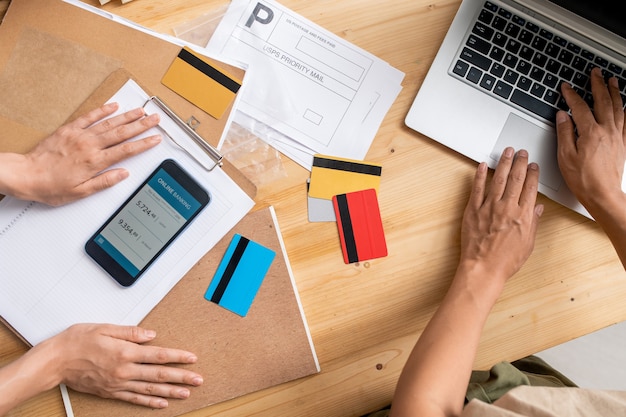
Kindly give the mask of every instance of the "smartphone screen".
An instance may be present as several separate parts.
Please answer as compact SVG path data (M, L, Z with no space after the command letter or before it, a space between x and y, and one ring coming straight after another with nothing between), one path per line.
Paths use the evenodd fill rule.
M85 251L120 284L126 287L132 285L151 264L209 202L209 194L173 160L169 159L163 162L129 198L102 226L85 244Z

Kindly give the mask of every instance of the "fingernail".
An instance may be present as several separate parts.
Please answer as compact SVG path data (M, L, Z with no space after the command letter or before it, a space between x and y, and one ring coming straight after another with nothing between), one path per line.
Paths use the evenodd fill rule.
M149 138L148 137L148 141L152 144L156 144L161 142L162 138L160 135L156 135Z
M535 209L535 212L538 217L541 217L544 211L544 205L542 204L538 205L537 205Z
M119 106L117 102L111 102L113 103L109 103L105 105L106 108L111 109L117 109L118 107Z
M520 149L517 154L521 157L526 158L528 157L528 152L524 149Z
M159 115L155 113L149 116L148 119L151 122L159 122Z
M508 157L512 157L514 153L514 149L510 147L507 147L504 151L504 156Z
M193 355L189 355L187 358L187 363L193 363L197 362L197 356Z
M529 164L528 169L533 170L538 170L539 168L538 164L534 162L533 162Z
M203 378L198 376L199 377L194 377L192 380L192 384L196 386L202 385L203 383Z
M609 84L613 87L619 87L618 81L616 77L611 77L609 80Z
M118 169L118 180L121 181L129 177L129 171L128 171L124 169L120 169L119 171Z
M558 111L556 117L556 121L558 125L567 121L569 117L567 113L564 111Z
M190 395L190 391L186 389L182 389L178 391L178 397L181 398L188 398Z
M478 167L478 171L483 172L487 170L487 163L485 162L481 162Z
M156 405L157 405L158 408L164 408L168 407L168 402L165 400L159 400Z
M156 337L156 331L152 330L145 330L145 337L152 339Z

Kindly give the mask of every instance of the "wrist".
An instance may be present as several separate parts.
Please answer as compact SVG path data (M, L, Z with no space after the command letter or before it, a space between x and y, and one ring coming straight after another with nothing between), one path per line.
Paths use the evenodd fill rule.
M43 346L38 346L31 349L25 354L18 359L1 368L0 369L0 392L3 394L0 397L0 415L2 415L23 402L41 393L53 388L59 384L59 379L51 370L53 364L55 359L47 351Z
M35 174L26 172L28 169L28 160L26 156L18 153L0 153L0 194L13 196L22 199L28 199L28 182L29 175L33 175Z
M32 374L37 387L40 392L46 391L55 387L62 383L61 366L62 357L59 357L58 353L54 343L54 338L43 341L34 347L23 357L27 358L28 364L27 372Z
M620 224L615 222L626 216L626 194L620 190L614 193L604 195L601 197L592 199L592 200L584 204L585 207L594 219L602 226Z
M500 271L481 262L472 260L463 260L460 261L455 274L453 285L458 285L463 287L464 291L471 293L477 299L481 299L491 304L495 304L503 289L506 281L509 277Z

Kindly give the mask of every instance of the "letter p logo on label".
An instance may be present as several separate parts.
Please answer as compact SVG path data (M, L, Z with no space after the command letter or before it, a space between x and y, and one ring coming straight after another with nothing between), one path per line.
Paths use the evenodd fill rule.
M256 21L262 24L267 24L271 22L274 16L274 12L268 7L258 2L252 13L247 21L245 25L246 27L250 28L254 21ZM263 16L260 15L263 14Z

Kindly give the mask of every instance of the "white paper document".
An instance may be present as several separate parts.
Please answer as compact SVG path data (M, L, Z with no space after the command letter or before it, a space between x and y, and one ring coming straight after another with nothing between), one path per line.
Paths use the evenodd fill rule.
M277 3L269 0L233 0L226 14L207 45L207 51L248 65L249 87L244 93L235 120L248 128L308 169L312 166L312 154L319 153L355 159L364 158L384 117L400 91L404 74L373 55L357 47ZM261 129L254 125L255 120L267 127Z
M34 345L76 323L89 322L135 325L139 323L201 257L208 251L253 207L254 203L240 187L219 167L209 172L163 133L163 129L181 142L187 135L179 126L168 122L169 117L156 106L145 107L148 114L159 112L162 123L141 136L161 134L164 141L154 148L119 164L129 170L130 177L113 187L76 202L56 208L37 203L22 201L7 196L0 204L0 315L29 342ZM174 159L210 193L211 202L158 258L132 287L123 288L85 253L84 244L92 235L162 161L169 158ZM131 80L110 99L120 104L119 113L144 105L149 96ZM193 153L201 152L198 147Z

